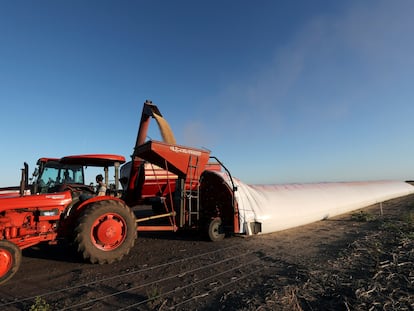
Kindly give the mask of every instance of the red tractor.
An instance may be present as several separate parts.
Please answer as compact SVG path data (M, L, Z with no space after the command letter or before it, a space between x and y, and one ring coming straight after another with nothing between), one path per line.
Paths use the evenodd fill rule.
M116 180L120 164L125 163L125 157L116 155L83 155L66 157L61 159L41 158L35 171L35 180L31 186L27 182L27 163L22 171L22 179L20 189L14 187L0 188L0 284L5 282L13 276L20 264L21 250L43 242L53 244L62 239L69 240L74 243L84 258L94 263L110 263L122 258L134 244L136 236L136 223L134 214L119 197L119 192L116 185L109 189L106 196L95 196L93 187L85 185L84 167L98 166L104 168L106 179L108 181L108 169L114 167Z
M27 163L22 171L20 187L0 188L0 284L5 282L15 274L20 264L22 249L30 247L41 242L56 243L60 240L67 240L73 244L84 259L94 263L105 264L119 260L130 251L134 244L138 231L175 231L181 228L203 230L212 241L222 240L226 233L239 232L239 216L234 197L235 188L230 173L216 158L211 164L209 150L180 146L171 139L172 135L165 126L165 122L156 106L148 101L144 103L137 139L131 161L123 167L123 177L119 172L120 165L125 162L125 157L116 155L86 155L39 159L32 185L28 184L28 168ZM95 196L93 188L85 184L84 168L93 166L104 168L106 183L109 177L108 168L114 169L114 182L104 196ZM151 116L158 121L165 141L145 141ZM136 217L137 205L151 205L156 213L142 217ZM225 174L232 183L224 183L220 176L222 167L226 170ZM118 189L119 181L123 186L123 192Z

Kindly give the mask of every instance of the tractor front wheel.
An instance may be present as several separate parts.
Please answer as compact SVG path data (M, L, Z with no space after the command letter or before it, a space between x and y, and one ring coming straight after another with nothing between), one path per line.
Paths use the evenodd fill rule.
M2 284L9 280L18 271L21 261L21 251L19 247L13 243L9 241L5 240L0 240L0 284Z
M129 208L121 202L113 200L114 201L102 201L87 207L78 220L78 224L75 230L75 241L78 251L84 258L92 263L106 264L121 260L124 255L128 254L130 250L134 245L137 233L135 216Z

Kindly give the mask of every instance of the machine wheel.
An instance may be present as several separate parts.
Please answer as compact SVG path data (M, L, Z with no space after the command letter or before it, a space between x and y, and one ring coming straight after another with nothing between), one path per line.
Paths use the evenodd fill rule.
M222 222L221 218L217 217L217 218L212 219L210 223L209 222L208 233L209 239L214 242L223 240L225 236L225 234L222 227Z
M2 284L9 280L18 271L21 261L21 251L19 247L13 243L9 241L5 240L0 240L0 284Z
M77 226L75 230L75 244L79 253L83 256L84 259L88 260L92 263L106 264L121 260L124 255L128 254L130 250L134 245L137 236L136 221L133 212L125 205L118 201L109 200L96 203L86 208L79 218Z

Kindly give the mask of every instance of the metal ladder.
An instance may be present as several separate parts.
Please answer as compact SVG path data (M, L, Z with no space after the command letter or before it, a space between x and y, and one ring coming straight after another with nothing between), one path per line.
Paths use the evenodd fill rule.
M184 193L185 193L185 202L187 203L188 219L188 224L190 228L193 224L193 218L195 218L197 224L199 220L200 205L199 202L199 179L193 176L199 176L199 167L198 163L200 158L197 156L190 155L189 159L189 163L188 167ZM194 186L196 186L196 190L192 190ZM193 165L193 158L195 163Z

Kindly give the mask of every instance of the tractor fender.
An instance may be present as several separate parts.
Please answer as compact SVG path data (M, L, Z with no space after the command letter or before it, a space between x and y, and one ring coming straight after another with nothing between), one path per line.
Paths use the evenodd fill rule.
M124 204L126 203L122 200L118 198L116 198L112 196L96 196L94 197L88 198L87 200L83 201L74 208L74 210L72 210L70 214L73 215L80 215L83 211L88 206L94 203L102 201L110 201L108 200L118 201Z

